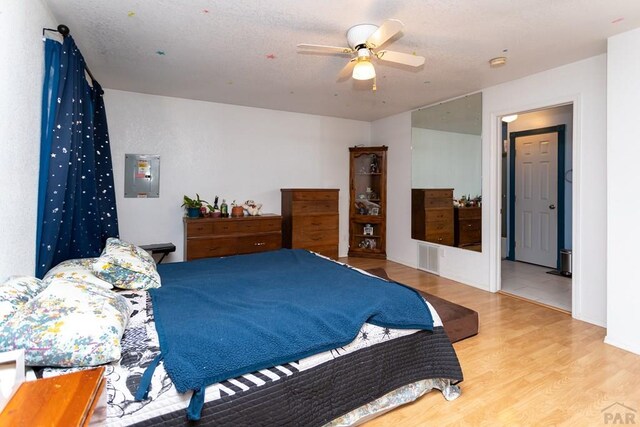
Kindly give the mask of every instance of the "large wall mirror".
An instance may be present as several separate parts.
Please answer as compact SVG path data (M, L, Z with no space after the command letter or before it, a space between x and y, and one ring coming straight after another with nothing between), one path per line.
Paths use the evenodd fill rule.
M477 251L481 251L481 212L482 164L481 157L482 139L482 93L470 95L412 112L412 238L419 240Z

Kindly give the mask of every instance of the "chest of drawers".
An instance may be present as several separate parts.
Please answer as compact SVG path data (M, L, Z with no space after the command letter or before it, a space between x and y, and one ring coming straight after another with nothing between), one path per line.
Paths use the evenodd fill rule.
M279 215L266 214L259 216L250 216L234 218L184 218L184 259L188 261L201 258L226 256L259 252L280 249L282 245L281 223L283 218Z
M462 208L455 208L454 214L455 246L462 247L481 244L481 207L464 207Z
M412 239L421 240L446 245L454 245L454 228L453 189L412 189Z
M338 207L339 189L281 189L283 226L282 224L283 248L299 248L313 251L334 259L338 259L339 231L339 220Z

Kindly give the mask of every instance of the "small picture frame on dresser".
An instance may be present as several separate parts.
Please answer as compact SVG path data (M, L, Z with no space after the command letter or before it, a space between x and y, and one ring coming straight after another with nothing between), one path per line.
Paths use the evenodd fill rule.
M374 230L372 225L368 224L367 225L363 227L363 234L367 236L372 236Z
M379 208L377 207L373 207L369 209L369 215L375 216L379 215Z

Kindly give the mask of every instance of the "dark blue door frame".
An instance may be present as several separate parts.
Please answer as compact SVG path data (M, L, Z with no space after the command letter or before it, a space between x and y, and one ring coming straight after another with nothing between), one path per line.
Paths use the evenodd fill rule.
M566 125L555 126L510 133L509 166L509 243L508 241L509 248L507 259L515 262L515 156L516 152L515 148L516 138L521 137L549 133L557 133L557 138L558 142L557 153L558 166L557 171L557 229L556 268L560 270L560 250L564 248L565 242L565 205L564 201L565 195L564 177L566 156L565 151L565 135Z

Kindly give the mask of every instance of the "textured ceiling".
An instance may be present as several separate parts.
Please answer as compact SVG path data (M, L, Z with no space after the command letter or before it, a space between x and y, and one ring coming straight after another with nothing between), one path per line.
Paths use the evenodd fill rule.
M182 0L45 0L58 22L68 26L97 80L106 88L370 121L437 102L605 52L608 37L640 26L640 6L638 0L455 0L354 1L330 0L318 1L296 0L241 1ZM405 24L403 32L388 43L384 48L426 56L426 64L417 70L375 62L379 89L374 93L369 82L337 81L337 75L349 58L345 56L299 53L295 44L304 43L346 46L345 31L357 23L381 24L387 18L398 18ZM505 55L509 63L502 68L489 69L488 59Z

